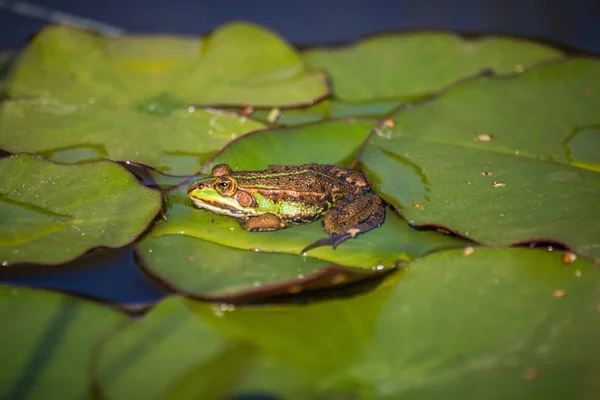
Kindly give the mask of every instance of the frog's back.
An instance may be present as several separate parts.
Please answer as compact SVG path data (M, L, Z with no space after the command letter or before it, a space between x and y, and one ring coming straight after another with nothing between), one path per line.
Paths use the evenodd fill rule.
M361 194L368 189L368 184L360 172L347 168L332 165L316 164L312 163L296 166L285 166L275 165L265 170L257 171L236 171L232 173L241 187L259 189L285 191L286 189L294 192L315 193L346 196L357 195Z

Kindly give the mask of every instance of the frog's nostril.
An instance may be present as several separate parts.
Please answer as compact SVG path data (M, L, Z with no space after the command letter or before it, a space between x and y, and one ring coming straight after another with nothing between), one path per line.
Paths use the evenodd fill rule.
M192 192L192 191L196 189L200 189L204 187L204 184L196 182L189 186L187 190L188 194Z

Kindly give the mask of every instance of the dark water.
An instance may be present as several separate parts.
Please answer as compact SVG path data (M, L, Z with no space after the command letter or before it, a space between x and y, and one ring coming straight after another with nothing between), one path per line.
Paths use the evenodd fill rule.
M125 2L118 0L90 2L75 0L31 0L26 3L45 7L41 9L28 10L21 1L2 0L0 11L0 49L18 48L29 35L47 23L49 10L110 25L125 31L142 32L164 32L196 35L207 32L224 23L234 20L248 20L270 27L295 44L327 44L351 41L365 35L388 30L417 29L440 29L476 33L497 33L538 37L563 43L600 54L600 0L466 0L449 2L445 0L379 0L375 2L367 0L306 0L302 1L244 0L132 0ZM37 18L22 16L31 13L41 15Z
M451 3L445 0L425 1L401 1L381 0L376 2L352 0L315 1L309 0L288 2L276 1L217 1L170 1L146 0L87 2L76 0L42 0L29 2L0 0L0 50L19 48L31 34L40 29L52 19L67 17L72 20L76 17L89 19L83 24L106 24L105 30L120 29L125 32L164 32L195 35L205 33L224 23L234 20L249 20L266 26L276 31L295 44L337 44L352 41L366 35L382 31L416 29L452 30L468 33L497 33L535 37L600 54L600 0L466 0ZM165 294L164 289L144 275L134 263L133 252L130 248L94 253L59 267L42 267L28 266L0 271L0 282L30 285L64 290L114 302L131 303L143 303L155 301Z

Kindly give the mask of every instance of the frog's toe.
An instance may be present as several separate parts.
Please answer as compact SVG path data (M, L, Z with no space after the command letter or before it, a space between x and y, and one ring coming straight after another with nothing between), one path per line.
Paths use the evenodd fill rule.
M349 228L346 233L350 235L353 238L355 238L357 234L361 233L362 231L360 229L354 228Z

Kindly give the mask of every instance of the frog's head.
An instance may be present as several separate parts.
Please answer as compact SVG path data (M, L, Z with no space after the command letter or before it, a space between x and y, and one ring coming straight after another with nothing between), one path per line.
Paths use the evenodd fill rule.
M188 187L187 192L190 197L197 207L207 209L216 213L226 215L237 218L245 218L262 214L257 209L257 200L248 192L239 187L232 170L226 163L214 166L209 177L197 181Z

